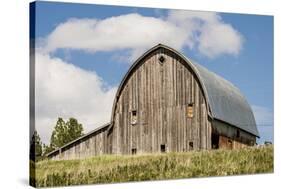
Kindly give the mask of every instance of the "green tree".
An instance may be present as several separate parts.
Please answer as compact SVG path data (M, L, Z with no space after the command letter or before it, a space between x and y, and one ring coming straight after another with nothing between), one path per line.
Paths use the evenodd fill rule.
M65 122L62 118L58 118L57 122L51 136L50 147L54 147L55 148L60 147L67 143L68 139L67 134L67 127Z
M58 119L53 132L52 132L50 144L49 148L54 149L60 147L77 138L83 135L83 128L82 124L78 123L78 121L74 118L70 118L69 121L65 122L62 118L58 118Z
M78 121L74 118L70 118L68 122L66 123L68 131L68 135L69 139L67 140L71 141L81 136L82 136L83 132L83 128L82 124L78 123Z
M46 155L56 149L50 145L43 144L43 156L47 156Z
M30 156L31 156L30 158L35 161L41 158L42 156L42 143L39 135L36 130L35 130L32 136L30 150Z

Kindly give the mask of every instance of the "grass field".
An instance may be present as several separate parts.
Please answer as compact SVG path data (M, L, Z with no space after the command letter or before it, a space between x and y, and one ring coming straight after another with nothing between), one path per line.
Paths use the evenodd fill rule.
M197 151L182 153L173 153L127 156L119 156L111 155L101 156L80 160L73 160L55 161L47 160L36 163L36 177L35 181L37 187L52 186L59 186L83 184L108 183L135 181L188 178L193 177L219 176L243 174L264 173L273 173L273 146L266 146L268 147L254 148L255 147L236 150L223 150L201 151Z

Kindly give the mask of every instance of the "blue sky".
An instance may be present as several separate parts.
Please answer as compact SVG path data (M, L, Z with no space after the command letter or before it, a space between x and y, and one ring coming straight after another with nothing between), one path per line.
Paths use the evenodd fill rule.
M221 13L183 12L158 9L127 7L66 3L37 2L36 9L36 38L37 48L36 52L38 67L38 80L42 82L42 86L36 88L38 101L37 110L38 121L37 128L43 141L47 143L58 114L63 117L76 116L85 126L87 132L109 119L111 111L111 102L118 85L134 60L142 53L150 48L155 41L168 44L205 67L230 81L240 89L247 99L249 103L253 108L261 137L258 142L266 140L273 141L273 17L269 16ZM136 31L124 31L118 27L118 22L123 23L127 20L131 21L129 29L145 24L144 33L136 33ZM103 37L108 29L103 23L111 24L116 31L116 36L110 39ZM55 72L67 74L56 81L50 74ZM145 29L157 32L159 36L151 36L145 32ZM61 104L51 96L55 93L63 99ZM74 94L73 98L67 91L75 91L74 89L80 90L82 94ZM118 41L118 37L128 39L127 46ZM82 105L89 98L95 98L88 106ZM94 82L92 89L85 87L88 82ZM96 105L106 107L98 113ZM159 28L152 28L151 23L157 23ZM95 40L100 40L100 46L95 44ZM90 40L85 40L89 33ZM112 22L107 18L115 18ZM123 36L125 32L128 32L128 36ZM209 28L213 33L206 32ZM143 39L138 41L138 36ZM82 43L74 43L75 40ZM67 101L67 95L71 102ZM80 36L79 28L82 32ZM80 97L84 100L79 101ZM106 96L105 100L101 99Z

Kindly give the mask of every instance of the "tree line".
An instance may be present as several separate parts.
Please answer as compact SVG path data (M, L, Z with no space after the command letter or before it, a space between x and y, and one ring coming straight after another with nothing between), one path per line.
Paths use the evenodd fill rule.
M41 140L41 139L37 131L35 130L33 134L31 139L30 152L30 159L34 161L36 161L44 159L48 153L74 140L83 135L83 125L76 120L78 119L73 118L69 118L69 120L65 121L61 118L59 117L53 130L52 133L49 144L44 144Z

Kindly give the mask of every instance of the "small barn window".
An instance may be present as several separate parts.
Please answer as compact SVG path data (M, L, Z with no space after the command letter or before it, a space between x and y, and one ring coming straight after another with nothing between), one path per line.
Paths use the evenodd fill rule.
M165 153L166 152L166 148L165 144L161 144L163 145L160 145L161 153Z
M131 124L134 125L137 123L137 111L136 110L132 110L131 113Z
M189 149L192 150L193 150L193 142L189 142Z
M188 104L187 111L187 117L189 118L193 118L194 114L193 113L193 103L189 103L191 104Z
M137 149L136 148L132 148L132 153L134 156L137 152Z
M160 56L158 60L159 60L159 62L163 64L165 61L165 57L164 56Z

